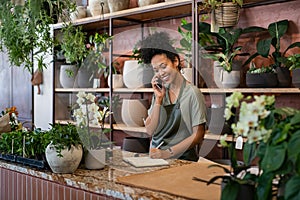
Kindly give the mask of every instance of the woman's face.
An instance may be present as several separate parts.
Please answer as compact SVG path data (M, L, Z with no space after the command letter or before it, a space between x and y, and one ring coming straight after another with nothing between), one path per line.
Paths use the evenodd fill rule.
M177 66L178 66L178 62L177 58L173 63L165 54L158 54L160 55L156 55L152 58L151 62L154 72L155 76L162 80L165 84L170 84L176 79L177 75L179 72Z

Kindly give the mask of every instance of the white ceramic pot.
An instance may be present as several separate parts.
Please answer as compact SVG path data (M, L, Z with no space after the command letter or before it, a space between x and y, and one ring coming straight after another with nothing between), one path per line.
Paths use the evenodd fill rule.
M182 68L181 71L181 73L186 80L192 83L193 81L193 69L191 68Z
M147 116L148 100L144 99L123 99L122 108L122 121L128 126L139 127L143 127L145 122L142 120L147 118Z
M113 81L112 79L113 84L113 88L123 88L124 84L123 82L123 78L122 74L113 74ZM111 77L109 74L108 79L108 84L110 88L110 77Z
M85 167L88 169L103 169L105 167L106 163L106 150L104 149L100 149L96 150L88 150L85 154Z
M60 73L59 77L60 83L63 88L73 88L74 86L75 80L77 73L78 69L76 65L61 65L60 69ZM72 71L74 75L73 76L69 76L66 71L68 71L68 70Z
M235 87L239 86L240 82L240 71L234 71L234 70L230 72L228 72L223 69L221 70L220 79L221 84L222 82L223 88L237 88Z
M129 7L130 0L106 0L108 1L108 5L109 7L110 13L122 10L128 9Z
M150 5L155 4L159 2L159 0L138 0L138 6L140 7Z
M224 69L220 66L219 62L215 61L213 64L213 65L214 81L218 88L223 88L222 82L221 82L220 78L222 69Z
M79 19L85 18L87 16L86 7L84 6L77 6L75 11L70 14L70 19L73 21Z
M151 79L153 78L154 74L153 69L151 66L142 64L138 64L138 61L136 60L128 60L124 62L123 75L123 81L126 87L132 89L136 88L147 87L151 85Z
M89 0L89 4L88 9L91 15L94 16L98 16L102 14L109 13L109 9L107 0ZM103 4L103 9L102 7ZM102 6L101 4L102 2Z
M69 151L67 148L61 151L62 157L57 156L56 148L51 144L49 144L46 149L45 153L46 157L46 159L51 169L54 173L73 173L78 167L81 161L83 153L81 144L76 147L72 145Z

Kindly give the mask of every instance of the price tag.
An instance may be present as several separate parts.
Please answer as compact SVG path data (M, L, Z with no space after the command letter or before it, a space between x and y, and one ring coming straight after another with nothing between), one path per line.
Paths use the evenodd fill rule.
M243 140L242 136L238 136L238 138L236 140L235 148L241 150L243 147Z

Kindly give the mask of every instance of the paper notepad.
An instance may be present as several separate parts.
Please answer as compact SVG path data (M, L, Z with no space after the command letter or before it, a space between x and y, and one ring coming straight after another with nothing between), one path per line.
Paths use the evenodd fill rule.
M124 157L123 159L124 161L129 163L135 167L147 167L162 166L169 165L169 164L166 160L162 159L153 159L149 157Z

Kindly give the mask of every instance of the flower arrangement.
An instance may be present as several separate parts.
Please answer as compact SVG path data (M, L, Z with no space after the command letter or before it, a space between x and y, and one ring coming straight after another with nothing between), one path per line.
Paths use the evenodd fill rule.
M0 130L2 129L5 131L14 131L22 129L22 122L21 124L18 120L18 112L16 107L14 106L10 107L5 109L6 110L1 111L0 116L0 123L1 125Z
M275 97L266 95L245 97L241 92L235 92L226 98L226 106L224 116L227 120L234 118L235 123L231 125L233 131L232 142L225 142L226 134L222 136L220 142L223 147L228 147L231 163L231 169L218 165L218 167L222 167L227 174L223 176L217 176L208 181L208 185L221 177L225 186L222 191L222 199L236 199L239 193L241 187L247 185L252 187L253 199L258 199L263 200L272 199L276 196L283 199L297 199L299 192L297 188L292 186L300 183L300 152L299 148L300 142L300 110L288 107L278 108L275 107ZM244 164L238 166L237 162L236 149L243 149L243 160ZM259 168L255 174L248 169L254 165ZM284 190L284 194L279 192Z
M90 93L80 92L77 95L77 100L78 108L74 110L74 115L78 129L79 134L85 147L89 149L97 149L101 148L106 145L110 144L109 140L103 135L111 130L108 128L104 128L104 121L112 112L109 111L108 107L105 107L101 110L99 106L96 103L96 96ZM95 130L101 130L100 131Z

